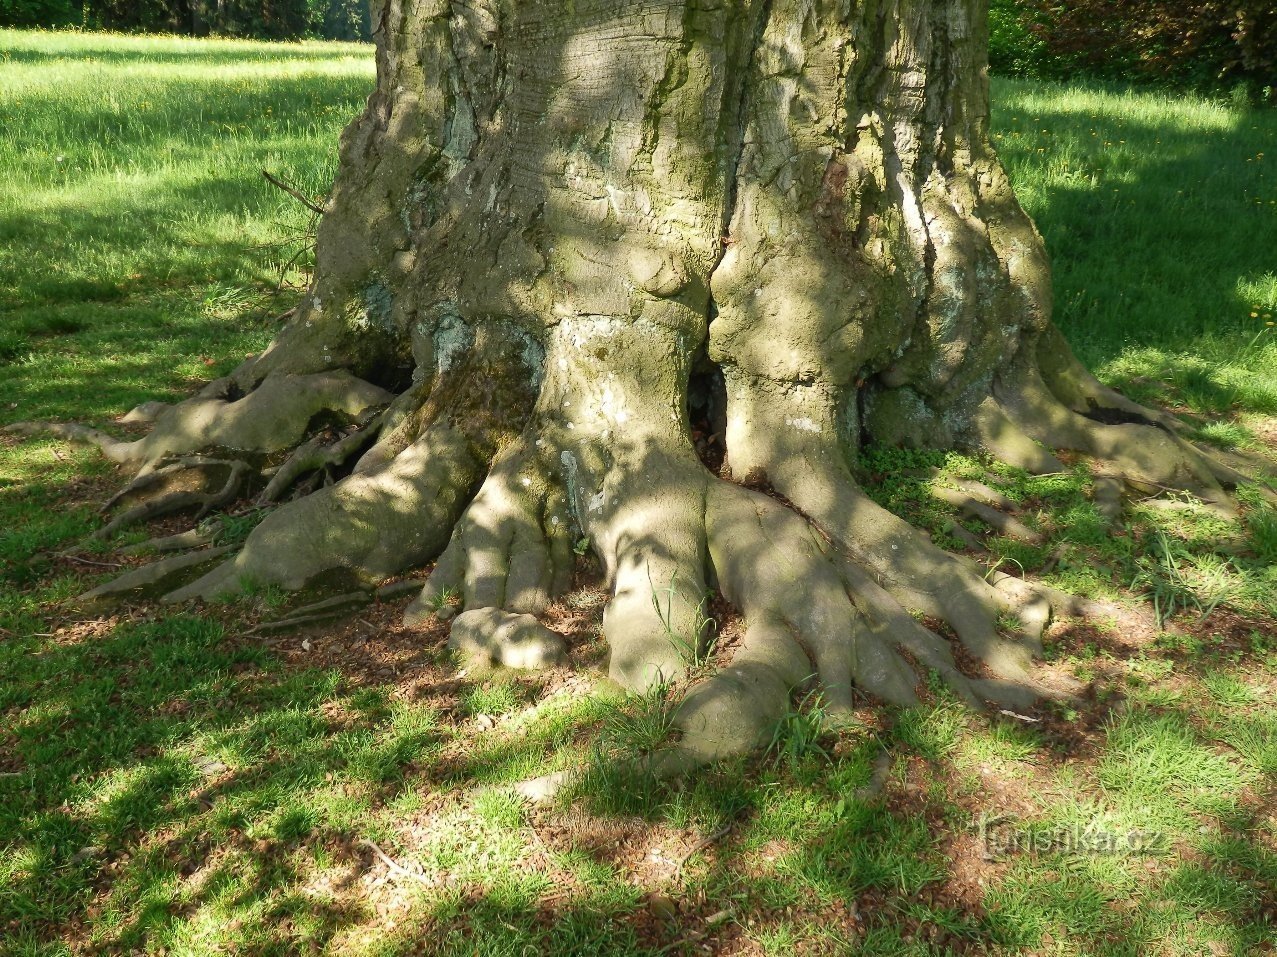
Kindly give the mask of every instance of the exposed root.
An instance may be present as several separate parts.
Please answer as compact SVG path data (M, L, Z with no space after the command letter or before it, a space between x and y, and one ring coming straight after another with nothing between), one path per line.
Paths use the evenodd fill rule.
M520 670L542 670L560 665L566 657L566 645L563 639L528 614L509 614L490 607L464 612L453 622L449 638L449 646L480 665L502 667Z
M328 576L334 583L355 581L370 584L426 562L441 550L484 464L476 458L462 434L441 425L430 430L384 468L374 473L353 475L336 484L289 503L267 516L253 531L234 560L168 596L165 600L210 599L236 594L248 583L299 590Z
M356 591L315 602L296 609L285 618L264 622L249 630L246 634L267 633L286 631L342 616L373 601L373 594L368 591Z
M374 416L363 416L371 421L360 421L355 429L333 442L326 442L323 434L313 437L293 451L289 458L274 471L257 501L257 505L267 505L275 502L300 478L307 473L336 468L344 464L366 446L376 434L381 418L381 414Z
M713 565L721 591L745 616L746 634L727 667L693 687L680 708L677 719L683 734L678 753L668 758L667 770L757 748L788 709L795 690L815 684L831 714L848 713L859 694L903 706L916 704L928 673L934 673L969 704L981 708L986 700L1020 708L1036 697L1028 682L977 679L961 673L948 642L918 623L865 569L823 540L803 518L770 497L713 481L708 488L707 532Z
M503 454L456 525L451 538L420 595L406 611L406 622L411 625L422 621L445 597L458 596L463 610L499 609L519 614L540 614L570 583L573 565L571 518L561 485L552 480L530 444L521 439Z
M205 470L225 474L222 483L211 491L181 489L157 495L123 512L93 533L92 538L103 539L126 527L184 510L195 509L197 521L216 509L230 504L237 496L251 470L247 464L238 460L224 460L197 457L180 459L178 463L141 477L112 499L113 503L156 485L179 474Z
M156 411L153 430L142 439L127 443L85 426L53 423L20 423L6 428L21 435L46 432L69 440L97 445L112 462L135 465L148 472L164 458L209 449L227 449L239 452L272 452L291 448L303 439L312 420L323 412L355 419L372 407L383 406L393 398L389 393L342 370L308 375L269 375L254 391L238 399L226 379L211 384L191 400Z
M1037 532L1029 528L1008 512L988 504L969 492L942 487L933 487L932 492L935 497L956 506L965 513L983 522L1001 534L1014 539L1031 544L1039 544L1043 537Z
M1112 424L1088 418L1071 409L1049 389L1036 368L1021 368L995 382L994 394L1002 419L1012 422L1017 430L1046 445L1082 452L1098 460L1100 472L1141 491L1181 490L1194 495L1223 517L1236 517L1235 503L1221 485L1221 479L1235 485L1236 473L1215 462L1182 438L1151 411L1137 421ZM998 439L983 429L998 417L996 413L979 422L980 437L992 446Z
M118 420L122 424L137 425L150 424L156 421L160 415L171 407L169 403L150 401L138 405Z
M526 366L520 341L499 328L480 334L463 360L436 384L429 400L404 422L419 433L393 457L289 503L274 512L255 528L234 560L166 598L170 601L223 597L239 592L248 583L298 590L312 584L356 583L368 586L429 561L442 551L462 512L500 447L512 441L528 410L533 371ZM316 454L351 455L365 438L358 435Z
M166 536L157 537L121 550L123 554L132 555L154 553L164 553L194 549L211 543L215 537L215 533L212 529L196 528L187 531Z
M122 463L133 461L133 443L121 441L99 430L79 424L36 421L9 424L3 428L5 432L16 435L31 436L46 434L74 443L91 445L97 447L107 459L113 462Z
M232 551L232 546L221 546L200 551L169 557L130 571L85 593L74 600L75 605L88 606L116 601L128 597L146 597L170 590L184 579L188 580L201 568L224 557Z

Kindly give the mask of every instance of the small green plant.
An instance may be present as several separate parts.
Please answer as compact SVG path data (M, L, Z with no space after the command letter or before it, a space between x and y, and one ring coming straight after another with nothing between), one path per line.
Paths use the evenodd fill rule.
M680 633L673 623L673 606L676 594L675 579L664 589L658 590L651 580L649 572L649 583L652 590L652 601L668 640L687 664L697 668L706 663L712 654L717 638L717 622L707 614L709 596L703 597L695 610L694 635L690 638ZM665 605L661 604L661 594L665 596Z
M478 684L468 690L463 696L463 706L465 711L472 716L483 715L501 715L514 711L522 702L519 688L510 681L497 681Z
M1205 675L1202 680L1206 690L1212 699L1218 704L1229 707L1244 707L1255 702L1255 693L1251 687L1241 680L1237 675L1222 671Z
M1236 422L1216 421L1205 424L1193 432L1195 438L1221 448L1230 449L1245 447L1253 443L1254 437L1250 430Z
M591 545L590 541L588 537L582 537L573 544L573 552L579 557L583 557L589 552Z
M286 605L292 596L277 584L265 584L245 576L240 580L242 601L255 600L261 607L271 610L276 610Z
M604 754L650 753L667 744L673 728L675 705L669 685L659 684L641 694L628 696L624 700L605 704L602 716L603 720L595 742L597 750Z
M829 712L820 693L814 691L809 693L793 708L780 718L776 725L766 751L768 757L791 768L814 758L829 761L831 757L821 742L829 727Z
M1197 560L1200 583L1196 586L1184 572L1183 565L1192 558L1181 545L1172 541L1165 532L1158 529L1148 541L1148 552L1135 558L1135 570L1130 587L1146 592L1151 598L1159 628L1164 628L1166 622L1178 614L1193 609L1200 611L1202 619L1207 617L1229 596L1231 585L1226 564L1208 556Z
M429 598L426 603L432 612L437 612L445 606L457 603L460 597L460 593L459 589L453 586L448 586L440 591L433 593Z
M1259 559L1266 564L1277 564L1277 508L1268 502L1263 492L1259 487L1251 485L1238 489L1237 496L1246 508L1245 521L1251 548Z
M524 804L517 795L505 790L487 789L475 795L473 809L476 815L490 826L502 831L515 832L523 825L525 816Z
M213 542L218 545L237 544L243 542L265 516L266 512L262 509L253 509L240 514L229 514L208 520L200 525L200 529L211 533Z

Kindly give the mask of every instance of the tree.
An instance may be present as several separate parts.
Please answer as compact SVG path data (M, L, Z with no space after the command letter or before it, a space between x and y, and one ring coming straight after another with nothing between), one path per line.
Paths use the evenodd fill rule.
M1150 0L991 0L994 67L1021 74L1066 76L1082 74L1128 80L1138 77L1217 88L1229 86L1259 98L1274 96L1274 74L1277 69L1277 4L1270 0L1198 0L1178 3Z
M684 755L695 761L751 747L789 704L791 690L816 676L832 709L849 707L854 688L895 704L914 702L921 672L935 672L969 703L1021 704L1036 692L1030 664L1050 614L1077 610L1069 598L946 553L862 492L856 457L869 444L981 449L1037 473L1061 469L1052 449L1077 450L1100 463L1099 494L1113 499L1122 487L1187 489L1224 512L1238 474L1188 444L1173 417L1135 405L1085 372L1051 322L1051 275L1041 239L1022 210L989 141L985 0L650 2L595 0L564 6L542 2L401 0L374 15L379 85L341 141L341 167L319 229L316 280L273 345L183 404L134 412L155 422L147 437L128 443L79 426L26 425L96 442L112 460L142 468L110 528L172 508L225 505L251 473L269 475L263 500L295 496L264 519L239 552L168 595L173 601L231 595L250 583L287 589L364 587L438 559L408 620L424 618L444 595L459 594L466 611L452 628L497 657L534 650L539 634L527 620L568 584L576 546L589 543L613 591L604 621L612 677L636 691L687 673L685 648L704 640L707 595L716 588L743 616L747 631L729 666L692 687L679 710ZM726 459L716 471L699 456L691 420L716 435ZM140 574L165 585L209 556L198 553ZM964 675L952 645L921 621L943 622L986 678ZM316 489L324 469L346 477Z

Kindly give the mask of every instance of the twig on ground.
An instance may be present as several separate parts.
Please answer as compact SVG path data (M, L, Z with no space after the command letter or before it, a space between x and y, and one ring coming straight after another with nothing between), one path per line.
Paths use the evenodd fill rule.
M66 560L73 561L78 563L101 567L112 568L117 568L122 567L121 563L115 562L106 562L96 561L80 557L70 553L63 553L58 556Z
M733 819L709 835L699 840L680 857L676 865L675 876L681 875L685 866L692 857L716 843L729 834L737 822Z
M359 843L371 849L381 862L394 874L428 886L432 883L424 876L415 872L400 864L388 855L374 842L368 839L361 839Z
M326 211L323 207L315 203L294 187L274 176L267 170L263 169L262 174L268 182L287 193L317 214L323 215Z

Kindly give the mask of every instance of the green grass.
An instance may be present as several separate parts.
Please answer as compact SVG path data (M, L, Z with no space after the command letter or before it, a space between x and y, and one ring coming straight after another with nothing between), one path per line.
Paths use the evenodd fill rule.
M1247 427L1277 413L1277 266L1270 252L1277 244L1277 113L1189 96L1003 81L995 84L995 140L1024 206L1041 228L1054 261L1057 319L1081 359L1106 380L1143 399L1170 403L1204 416L1205 435L1227 445L1251 443L1254 434Z
M1104 679L1106 692L1038 724L972 714L941 695L927 707L833 726L813 698L787 716L769 752L667 788L629 756L649 751L669 734L670 702L664 688L638 701L555 692L537 679L459 676L442 647L402 647L419 682L361 668L363 651L317 666L291 636L274 645L243 635L250 607L228 606L200 616L147 610L80 623L56 607L111 570L51 554L85 536L114 473L93 453L46 440L0 442L0 954L141 953L523 954L649 955L698 952L701 939L749 952L910 955L962 952L1128 955L1254 954L1274 936L1277 754L1273 614L1277 517L1255 494L1235 526L1195 513L1138 509L1121 535L1110 535L1091 505L1085 471L1035 478L962 456L884 455L868 460L880 501L937 533L955 516L928 493L930 481L981 476L1021 503L1048 544L992 543L1002 562L1040 570L1061 547L1052 582L1133 603L1170 588L1180 604L1157 639L1132 647L1120 626L1062 638L1047 648L1054 667ZM261 346L294 293L274 291L307 215L259 177L265 165L320 195L333 171L335 137L371 87L369 50L332 44L273 45L0 31L0 421L44 416L104 422L143 399L176 397ZM1226 446L1256 444L1277 410L1277 355L1264 316L1274 310L1275 184L1259 154L1277 131L1277 118L1196 100L998 82L996 124L1009 166L1054 255L1061 322L1081 355L1112 382L1201 414L1203 436ZM1159 831L1152 853L1113 856L1050 852L985 862L972 829L973 817L1010 812L1036 830L1095 826ZM516 798L512 783L567 767L585 772L557 803L535 808ZM1219 590L1236 628L1188 628ZM393 876L364 841L395 859L411 876ZM225 540L243 537L253 516L220 527ZM674 869L700 836L720 836ZM114 561L110 542L84 559Z
M15 371L0 379L0 409L14 406L17 417L83 415L83 396L93 395L93 416L117 413L146 397L177 397L195 382L228 368L269 340L272 317L292 301L276 293L281 267L291 258L310 214L259 175L265 167L317 196L326 190L335 169L335 137L367 97L373 68L367 47L333 44L262 44L0 31L0 120L5 130L0 150L0 363ZM294 283L304 278L294 270L284 276Z

